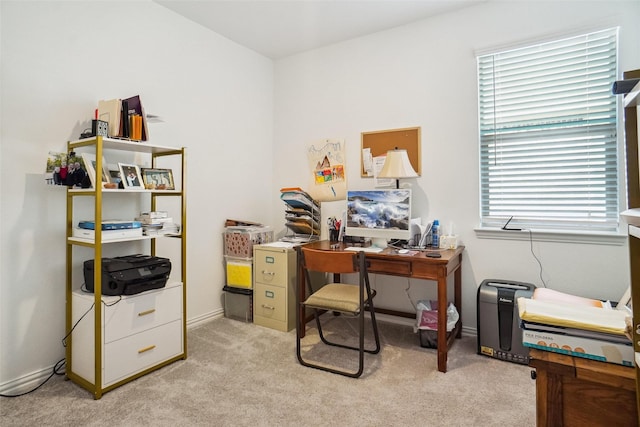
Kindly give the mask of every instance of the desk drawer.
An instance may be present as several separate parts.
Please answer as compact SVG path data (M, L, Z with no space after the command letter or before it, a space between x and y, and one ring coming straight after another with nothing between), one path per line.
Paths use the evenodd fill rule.
M385 260L367 257L368 267L368 273L377 273L395 275L393 274L402 275L411 275L411 261L395 260Z

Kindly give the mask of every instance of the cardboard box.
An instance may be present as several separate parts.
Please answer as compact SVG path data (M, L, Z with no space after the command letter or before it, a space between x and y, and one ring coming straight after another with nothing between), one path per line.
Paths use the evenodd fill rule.
M631 342L626 344L596 339L572 336L549 332L523 329L523 342L524 346L573 356L628 366L634 366L634 350Z

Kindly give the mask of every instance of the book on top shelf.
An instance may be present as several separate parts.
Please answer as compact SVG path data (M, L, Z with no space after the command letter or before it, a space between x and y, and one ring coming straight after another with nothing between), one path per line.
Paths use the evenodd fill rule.
M131 138L139 140L146 141L148 140L148 130L147 121L144 108L139 95L137 95L126 99L122 101L126 101L128 105L128 112L129 116L138 117L136 120L137 122L134 134L135 138L133 137Z
M123 99L100 100L98 103L98 119L108 122L108 136L115 138L124 138L139 141L147 141L149 136L147 121L144 108L139 95Z
M108 123L108 137L117 137L121 136L120 131L121 112L122 104L121 99L112 99L110 100L100 100L98 103L98 116L99 120L104 121Z

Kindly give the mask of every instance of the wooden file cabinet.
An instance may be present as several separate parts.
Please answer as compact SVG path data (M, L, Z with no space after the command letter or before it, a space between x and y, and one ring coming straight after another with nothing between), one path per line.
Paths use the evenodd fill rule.
M634 368L630 367L554 353L535 349L530 349L530 366L536 368L536 393L537 427L554 426L638 426L638 413L636 409L636 397Z
M295 292L297 259L295 250L281 247L265 245L256 245L254 251L254 324L286 332L292 330L295 326Z

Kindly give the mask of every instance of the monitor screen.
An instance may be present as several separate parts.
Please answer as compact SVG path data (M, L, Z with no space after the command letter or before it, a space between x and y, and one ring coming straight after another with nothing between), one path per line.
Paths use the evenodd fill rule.
M365 191L347 191L347 201L345 235L353 236L369 237L373 239L398 240L410 240L411 199L411 189L381 189Z

